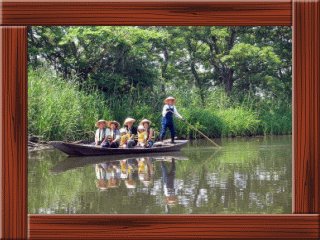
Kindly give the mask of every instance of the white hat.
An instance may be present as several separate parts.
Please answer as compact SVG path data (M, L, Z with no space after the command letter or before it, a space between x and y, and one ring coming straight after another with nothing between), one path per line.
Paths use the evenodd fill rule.
M120 131L120 133L125 133L126 131L126 129L125 128L121 128Z
M175 104L176 100L174 97L170 96L171 97L167 97L164 101L164 103L168 103L169 100L173 100L173 104L174 102Z
M150 125L152 122L147 119L143 119L140 123L142 125L144 125L142 124L146 122Z
M99 120L98 123L97 121L95 125L97 128L100 123L105 123L103 124L108 125L108 122L105 120Z
M139 125L138 128L138 130L144 130L144 127L141 125Z
M124 122L124 126L125 125L129 122L135 122L136 120L132 118L126 118Z

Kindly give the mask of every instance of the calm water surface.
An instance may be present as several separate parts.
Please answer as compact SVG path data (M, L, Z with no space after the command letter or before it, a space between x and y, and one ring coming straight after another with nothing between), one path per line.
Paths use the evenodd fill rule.
M259 214L263 213L272 214L276 213L287 214L292 214L292 136L262 137L223 139L214 140L224 148L218 151L208 140L193 140L178 153L173 156L148 156L136 158L120 158L115 156L111 161L105 157L68 158L67 155L57 150L45 150L33 152L29 152L28 165L28 213L33 214L162 214L170 213L179 214Z

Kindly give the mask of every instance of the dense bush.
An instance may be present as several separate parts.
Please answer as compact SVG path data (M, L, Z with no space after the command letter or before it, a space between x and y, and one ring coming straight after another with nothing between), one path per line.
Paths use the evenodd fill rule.
M96 121L100 119L120 121L121 126L126 117L136 118L137 123L146 118L152 121L152 126L158 135L161 129L161 113L164 99L166 95L162 91L144 92L134 92L130 94L122 95L118 93L110 94L102 94L96 89L81 89L78 84L73 78L66 80L47 69L41 69L36 72L30 70L28 76L28 134L42 136L44 140L93 140ZM226 137L292 133L292 109L279 101L277 103L247 99L240 104L224 94L218 89L212 90L206 106L202 106L198 95L194 95L186 89L178 88L173 92L166 93L177 98L177 108L181 115L192 125L208 136L213 137ZM176 137L185 138L197 138L202 136L187 124L175 118ZM171 136L168 130L167 136Z

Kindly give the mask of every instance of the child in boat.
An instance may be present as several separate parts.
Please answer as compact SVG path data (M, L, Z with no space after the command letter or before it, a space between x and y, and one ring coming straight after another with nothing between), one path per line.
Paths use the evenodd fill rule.
M124 149L127 145L128 136L127 135L126 130L125 128L121 128L120 131L121 136L120 141L120 147L124 147Z
M185 121L179 113L174 105L176 101L176 99L172 97L169 97L164 100L165 105L163 106L162 115L161 133L160 136L161 141L162 141L164 137L166 132L166 128L168 127L171 133L171 143L174 143L175 131L173 123L173 114L174 114L180 119L184 121Z
M154 132L152 128L150 128L150 124L153 123L147 119L143 119L140 123L144 128L144 130L147 134L147 138L146 145L147 148L151 148L153 145Z
M108 122L104 120L100 120L94 125L99 128L96 130L95 137L95 141L94 145L104 147L108 147L107 136L108 138L109 133L109 129L105 127L108 125Z
M145 147L147 142L147 132L144 131L144 127L141 125L139 125L138 128L138 142L137 146Z

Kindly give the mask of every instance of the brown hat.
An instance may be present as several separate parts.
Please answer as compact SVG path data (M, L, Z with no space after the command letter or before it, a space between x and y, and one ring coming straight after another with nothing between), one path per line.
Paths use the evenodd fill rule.
M108 124L109 123L105 120L98 120L100 121L96 122L95 126L98 127L99 127L100 122L101 123L104 123L106 127Z
M135 122L136 120L132 118L128 117L130 118L126 118L124 122L124 125L127 125L128 122Z
M170 96L171 97L167 97L164 101L164 103L167 103L167 105L169 100L173 100L173 104L174 102L175 104L176 100L175 98Z
M146 122L150 125L152 122L147 119L143 119L140 123L140 125L144 125L142 124Z
M110 128L111 124L115 124L116 125L116 129L118 129L120 127L120 123L119 123L116 121L109 121L108 124L108 128L109 126Z

